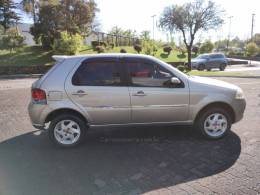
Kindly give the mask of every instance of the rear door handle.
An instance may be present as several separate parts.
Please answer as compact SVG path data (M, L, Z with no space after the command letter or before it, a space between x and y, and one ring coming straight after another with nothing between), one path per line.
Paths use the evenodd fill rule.
M72 93L72 95L80 96L80 97L85 95L89 95L88 94L84 92L86 91L81 90L78 90L77 92Z
M146 94L142 91L138 91L138 92L133 94L133 96L146 96Z

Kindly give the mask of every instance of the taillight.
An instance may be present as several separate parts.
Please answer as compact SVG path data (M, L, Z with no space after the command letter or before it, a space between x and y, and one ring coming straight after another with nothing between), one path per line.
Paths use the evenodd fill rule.
M36 89L32 89L32 98L35 103L45 104L47 103L46 98L46 94L44 90L39 89L35 88Z

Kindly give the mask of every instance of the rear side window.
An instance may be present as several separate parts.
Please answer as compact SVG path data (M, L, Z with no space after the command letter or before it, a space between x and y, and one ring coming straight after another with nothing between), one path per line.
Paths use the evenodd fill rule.
M115 61L93 61L87 62L87 61L82 63L75 73L72 78L72 83L73 85L82 86L122 86L121 77L120 65Z

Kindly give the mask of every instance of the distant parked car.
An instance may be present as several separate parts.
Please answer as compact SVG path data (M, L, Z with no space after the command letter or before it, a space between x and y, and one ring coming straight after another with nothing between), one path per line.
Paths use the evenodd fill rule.
M200 71L202 71L205 69L209 71L213 68L218 68L221 70L219 71L224 71L228 63L228 61L224 54L217 53L214 53L210 54L204 54L200 55L191 61L191 63L192 69L196 69Z
M232 124L242 119L246 104L242 90L238 87L228 83L212 79L186 75L168 64L150 56L129 54L100 54L98 55L74 56L53 56L57 63L52 69L32 85L32 97L29 106L29 113L33 126L39 129L48 129L51 140L55 143L61 146L68 147L76 145L85 139L86 132L89 128L109 126L121 126L167 124L183 124L194 125L206 138L213 139L218 139L225 136L229 131Z

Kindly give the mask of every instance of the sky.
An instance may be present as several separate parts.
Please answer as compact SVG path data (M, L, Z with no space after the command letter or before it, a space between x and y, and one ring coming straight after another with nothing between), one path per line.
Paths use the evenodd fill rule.
M130 29L135 30L139 33L145 30L151 31L152 35L153 24L152 15L156 15L155 22L159 20L161 14L164 8L173 4L179 4L179 5L192 0L95 0L100 11L97 15L97 19L100 24L100 30L107 33L113 26L117 26L123 29ZM252 13L256 14L255 17L254 33L260 33L260 0L213 0L223 9L225 10L225 17L224 15L225 24L221 28L216 31L211 31L197 34L196 39L198 41L209 39L216 40L228 38L229 28L229 21L228 17L233 16L231 22L231 39L237 36L242 39L246 39L250 37L251 33L251 27ZM155 29L155 39L167 41L167 33L163 32L156 28ZM176 34L174 37L177 44L180 40L180 35ZM26 18L26 22L31 21Z
M96 0L98 7L100 11L97 18L101 25L100 27L102 31L106 32L114 26L117 26L124 29L134 29L139 33L144 30L148 30L152 32L153 22L151 15L156 15L155 20L158 21L163 10L166 7L173 4L178 4L180 5L186 2L190 2L187 0ZM210 31L205 33L201 33L197 35L197 40L213 39L214 40L227 38L229 31L229 21L228 17L233 16L231 20L231 39L237 36L242 39L246 39L250 37L251 33L251 27L252 13L256 14L255 17L255 21L254 32L260 32L260 0L214 0L221 8L225 10L225 15L224 17L225 23L221 28L216 31ZM167 35L163 32L156 28L155 33L155 39L167 40ZM175 42L179 42L179 35L176 34L175 38Z

